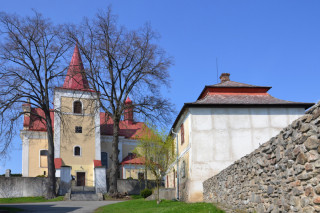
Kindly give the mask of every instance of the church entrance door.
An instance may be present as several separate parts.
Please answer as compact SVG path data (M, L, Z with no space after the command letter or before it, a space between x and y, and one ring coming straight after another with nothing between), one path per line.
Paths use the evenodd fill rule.
M77 186L85 186L85 172L77 172Z

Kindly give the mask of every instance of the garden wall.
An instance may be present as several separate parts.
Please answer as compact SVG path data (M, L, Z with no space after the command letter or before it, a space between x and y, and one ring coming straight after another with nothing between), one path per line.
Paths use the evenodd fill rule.
M118 179L117 182L118 191L121 193L127 193L131 195L133 194L137 195L141 193L139 192L144 189L145 189L145 181L143 180L141 181L133 179ZM148 180L148 188L151 189L155 188L156 186L156 181L150 180ZM164 182L163 184L162 182L160 186L164 186Z
M47 178L39 177L0 177L0 198L20 197L39 196L44 196L46 192L46 188Z
M320 212L320 145L320 109L318 103L305 113L306 114L281 131L277 136L272 138L250 154L242 158L218 174L207 180L203 184L205 202L219 203L230 207L234 209L243 209L250 212Z

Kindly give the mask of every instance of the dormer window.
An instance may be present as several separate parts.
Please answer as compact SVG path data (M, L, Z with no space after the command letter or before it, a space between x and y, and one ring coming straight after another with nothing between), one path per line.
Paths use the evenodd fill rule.
M81 156L81 150L80 146L75 146L74 149L74 156Z
M82 103L79 101L74 101L73 106L73 112L79 114L83 113L82 112Z

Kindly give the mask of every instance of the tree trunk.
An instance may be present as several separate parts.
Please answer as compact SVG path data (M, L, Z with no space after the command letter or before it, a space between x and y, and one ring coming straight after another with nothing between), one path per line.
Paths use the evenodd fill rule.
M156 181L157 187L157 204L160 204L160 200L159 189L159 179L158 177Z
M147 183L148 185L147 172L147 168L148 170L146 163L146 161L144 166L145 170L144 173L145 171L145 189L147 189L148 188ZM145 156L145 160L146 160L147 154L148 151L146 150Z
M119 152L118 146L119 142L119 119L114 119L113 128L113 134L112 153L112 160L110 172L109 181L110 186L108 194L112 196L117 194L118 193L117 186L117 182L119 170L119 162L118 158Z
M48 145L48 154L47 158L48 164L48 176L47 189L47 193L46 197L47 199L51 199L56 197L56 181L55 174L54 155L54 148L53 133L52 124L50 116L50 112L46 112L47 127Z
M147 184L148 186L147 172L147 168L145 164L145 189L149 188L148 187Z

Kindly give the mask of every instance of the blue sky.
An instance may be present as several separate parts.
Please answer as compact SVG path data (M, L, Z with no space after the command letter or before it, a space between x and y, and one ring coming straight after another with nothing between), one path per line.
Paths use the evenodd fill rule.
M246 0L204 0L182 1L166 0L157 1L151 0L120 0L114 1L90 0L58 0L52 1L34 0L26 1L11 0L1 2L1 11L23 15L32 14L32 7L57 23L79 23L83 16L92 17L99 9L103 9L112 4L113 12L118 15L120 24L132 29L137 28L147 22L161 35L159 45L167 51L170 56L174 57L174 65L170 68L171 78L171 87L168 91L164 91L164 95L168 96L175 105L177 112L181 109L183 103L195 101L205 85L217 84L217 66L219 74L223 72L231 73L231 80L250 84L273 87L269 93L277 98L294 101L309 102L318 102L320 98L319 88L320 70L320 1L314 0L305 1L289 0L270 0L266 1ZM10 168L13 173L21 173L21 141L17 135L9 160L0 159L0 174L4 173L6 168Z

